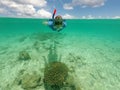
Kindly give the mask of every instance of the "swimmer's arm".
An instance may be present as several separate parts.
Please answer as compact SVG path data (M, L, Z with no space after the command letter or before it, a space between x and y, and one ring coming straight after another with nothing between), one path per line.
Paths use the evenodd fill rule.
M49 22L45 21L41 24L48 25L48 23Z
M47 20L49 21L44 21L43 24L45 25L49 25L49 26L53 25L53 21L51 20Z
M67 25L66 21L64 20L63 22L63 26L66 27Z
M53 21L52 20L48 20L48 25L51 26L53 25Z

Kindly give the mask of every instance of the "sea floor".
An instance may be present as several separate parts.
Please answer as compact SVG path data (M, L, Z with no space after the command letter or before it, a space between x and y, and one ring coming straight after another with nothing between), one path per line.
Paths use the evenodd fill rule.
M70 81L75 85L77 90L119 90L120 88L120 46L120 40L114 39L113 38L108 36L102 37L101 34L87 33L87 35L86 36L84 32L78 33L71 33L45 32L37 32L39 33L19 34L14 35L16 34L1 35L0 42L0 90L45 90L44 87L43 80L44 76L45 60L49 59L49 54L50 54L49 50L51 45L56 45L56 53L61 62L65 63L69 69L69 73L73 78L74 79ZM32 77L33 76L41 78L40 84L38 86L27 89L21 83L22 78L32 75L30 76ZM21 60L19 57L21 51L26 51L29 55L30 56L29 60ZM28 84L27 83L28 87L32 87ZM36 84L34 83L31 81L32 84Z

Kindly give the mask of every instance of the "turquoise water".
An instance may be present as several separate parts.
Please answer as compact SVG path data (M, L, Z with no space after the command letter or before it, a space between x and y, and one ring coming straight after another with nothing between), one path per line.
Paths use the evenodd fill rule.
M66 64L70 71L70 76L71 74L74 79L72 81L76 88L76 90L89 90L119 90L120 86L120 71L119 73L120 65L120 20L115 19L101 19L85 20L77 19L65 20L67 21L67 25L61 32L57 32L50 30L52 29L42 23L46 21L46 19L35 19L27 18L29 19L21 18L0 18L0 74L0 81L4 83L0 83L0 89L3 90L19 90L17 89L23 90L25 86L21 86L24 84L19 85L15 83L16 77L18 78L16 79L23 77L18 74L22 71L24 71L24 73L31 73L35 72L41 75L41 79L42 78L44 77L45 59L47 62L57 61L61 61L61 62ZM28 53L30 57L30 60L19 60L21 51L24 51ZM33 90L37 90L37 88L40 90L44 90L44 85L42 85L31 89ZM55 53L52 53L52 49L53 51ZM28 84L27 85L30 87Z

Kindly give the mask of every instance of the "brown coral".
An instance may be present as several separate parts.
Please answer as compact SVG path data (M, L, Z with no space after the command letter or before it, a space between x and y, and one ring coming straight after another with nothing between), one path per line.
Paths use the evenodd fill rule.
M44 76L44 81L47 85L52 86L62 86L64 81L65 81L66 78L68 74L68 70L67 66L63 63L59 62L54 62L49 64L45 67Z

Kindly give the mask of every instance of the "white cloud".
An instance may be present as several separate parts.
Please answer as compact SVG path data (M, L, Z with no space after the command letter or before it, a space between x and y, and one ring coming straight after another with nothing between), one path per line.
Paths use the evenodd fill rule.
M66 19L71 19L76 18L74 16L67 14L63 15L63 18Z
M86 15L88 16L82 16L82 19L95 19L95 17L91 15Z
M84 8L87 7L98 7L103 6L106 0L73 0L71 1L73 2L64 4L63 8L65 9L69 9L70 8L71 9L72 7L72 10L74 6L80 6ZM66 7L67 7L67 8L66 8Z
M30 4L36 7L42 7L46 6L47 2L46 0L12 0L15 2L23 4Z
M120 19L120 16L95 16L91 15L88 15L80 17L82 19Z
M81 19L120 19L120 16L97 16L89 15L85 15L87 16L82 16Z
M5 15L11 14L9 15L14 16L23 17L21 16L28 17L37 17L48 18L52 16L51 13L43 9L43 7L45 7L47 3L47 1L45 0L0 0L0 13L4 15L7 14ZM37 10L36 8L37 6Z
M21 13L21 15L26 16L31 16L36 13L36 12L35 8L31 5L26 5L18 4L14 4L9 7L13 10L10 10L14 12L17 14L17 13Z
M0 8L0 13L6 13L6 10L4 8Z
M27 4L23 4L17 3L11 0L12 1L5 0L4 1L0 1L0 4L5 8L3 9L9 11L7 12L12 12L13 14L18 15L18 13L24 16L28 15L32 16L31 15L35 13L35 7L34 9L33 5ZM2 7L1 6L1 8L2 8Z
M87 18L90 19L94 19L95 17L91 15L88 15Z
M114 16L113 19L120 19L120 16Z
M35 15L35 16L45 18L51 18L52 14L49 12L43 9L39 9L41 10L38 10L36 14Z
M98 19L102 19L103 17L102 16L98 16Z
M70 4L64 4L63 8L69 10L73 9L73 6Z
M82 19L86 19L86 16L82 16Z

